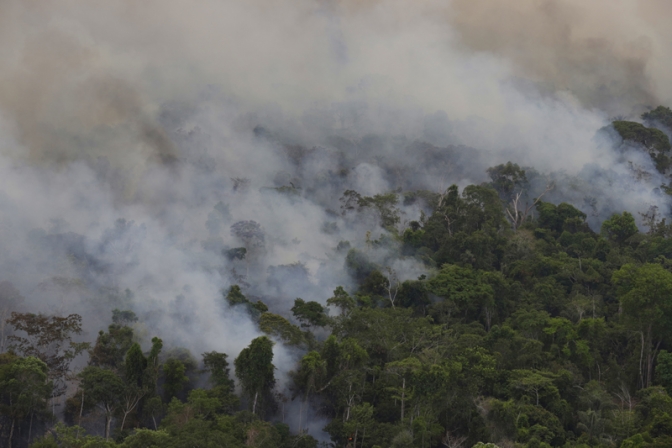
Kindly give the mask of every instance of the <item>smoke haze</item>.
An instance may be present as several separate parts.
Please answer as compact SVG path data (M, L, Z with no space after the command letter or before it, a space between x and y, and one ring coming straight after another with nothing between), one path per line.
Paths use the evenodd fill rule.
M652 204L666 210L667 200L654 192L666 180L641 153L623 151L617 138L600 130L615 116L636 117L648 107L672 103L668 17L672 11L669 1L472 1L265 1L4 0L0 6L0 279L9 280L27 297L26 308L44 313L82 313L90 339L108 323L111 308L130 308L140 315L145 336L159 335L168 345L188 347L196 355L212 349L225 352L233 359L259 332L252 320L225 306L220 291L242 282L246 293L266 301L273 312L287 315L295 297L324 303L335 287L353 282L343 268L345 253L336 249L341 240L362 247L369 230L375 239L383 233L374 215L342 216L339 199L348 188L366 195L417 189L440 191L455 183L461 186L486 181L486 168L509 160L542 172L539 188L554 179L553 201L569 201L587 213L594 228L613 211L644 211ZM220 251L247 244L229 230L239 221L257 221L264 237L244 261L225 259ZM388 249L370 253L371 257L413 279L427 268ZM276 364L282 376L292 368L298 354L276 343ZM401 206L402 223L419 218L421 206Z

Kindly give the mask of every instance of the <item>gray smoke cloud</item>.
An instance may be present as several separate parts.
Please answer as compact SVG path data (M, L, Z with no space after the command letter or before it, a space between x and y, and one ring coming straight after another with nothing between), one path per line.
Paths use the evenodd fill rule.
M668 27L662 19L672 6L666 1L487 1L331 1L297 0L287 4L269 1L85 0L6 0L0 6L0 280L10 280L27 298L25 307L33 311L83 314L90 339L108 323L111 308L131 308L141 316L140 337L161 336L168 345L186 347L196 355L212 349L228 353L232 359L260 333L250 318L224 305L221 292L235 282L285 316L296 296L325 303L336 285L352 286L339 241L366 250L367 231L374 240L384 234L374 214L342 215L340 197L349 188L366 195L413 189L443 190L453 183L463 186L486 180L485 168L510 160L544 173L536 188L555 180L552 201L568 200L589 214L594 229L613 211L645 211L651 204L667 210L667 200L654 190L667 180L656 172L649 159L601 130L614 114L636 116L647 106L670 102ZM370 250L369 257L397 271L402 280L424 274L427 268L390 248ZM276 343L276 362L282 382L300 354ZM254 246L229 231L239 221L256 221L261 234ZM422 205L400 205L401 227L420 216ZM248 244L246 260L228 260L220 251Z

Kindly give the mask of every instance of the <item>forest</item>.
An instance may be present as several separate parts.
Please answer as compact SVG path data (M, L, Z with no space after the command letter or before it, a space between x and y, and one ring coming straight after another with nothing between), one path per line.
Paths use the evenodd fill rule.
M555 204L544 200L553 183L532 198L530 177L541 174L510 162L487 169L489 182L436 192L421 190L365 196L347 189L340 198L342 216L374 213L383 232L376 240L368 232L361 247L342 240L333 250L343 255L344 269L354 281L350 287L336 286L331 297L295 298L292 308L272 312L264 301L248 293L245 282L221 290L220 312L242 312L263 333L235 356L217 351L195 353L181 347L164 347L160 333L149 335L135 311L113 309L107 327L93 340L82 340L83 317L71 309L59 316L21 311L24 298L9 280L0 283L3 322L0 367L1 431L6 447L320 447L621 447L668 446L672 445L672 227L654 206L640 216L645 230L641 232L631 212L614 213L595 231L588 224L586 214L567 202ZM624 141L640 145L665 173L670 143L664 132L633 122L617 121L613 125ZM239 221L229 228L245 245L221 250L220 257L243 262L264 242L263 230L255 221ZM423 264L427 272L413 279L373 255L379 250ZM277 343L292 349L297 359L279 387L273 348ZM423 210L420 217L400 227L400 207L416 204ZM659 107L641 117L645 120L672 120L671 109ZM317 423L328 437L320 441L306 430ZM298 262L284 280L300 277L306 268ZM55 411L56 397L63 397L63 408ZM296 195L290 187L277 194ZM298 430L290 431L290 418Z
M0 448L627 448L672 446L672 112L670 0L293 0L289 3L264 0L0 0Z

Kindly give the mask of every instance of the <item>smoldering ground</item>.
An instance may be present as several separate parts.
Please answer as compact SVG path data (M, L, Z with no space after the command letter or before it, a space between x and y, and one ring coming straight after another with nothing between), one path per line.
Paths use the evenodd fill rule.
M168 345L186 347L196 354L215 349L234 357L260 333L250 319L225 305L220 292L236 282L244 284L246 292L267 302L273 311L286 315L295 297L325 302L337 285L351 286L339 242L362 248L385 233L374 213L343 213L341 197L347 189L366 195L420 189L442 191L454 182L462 186L487 180L486 168L510 160L542 172L535 189L555 181L552 201L567 200L590 215L594 228L613 211L644 211L653 204L667 211L667 199L654 191L665 181L639 153L624 151L619 140L599 133L613 114L637 116L644 107L670 102L666 49L667 26L658 19L669 6L664 2L591 2L525 1L512 8L505 2L369 1L205 1L201 2L159 1L6 0L0 4L0 249L0 280L10 280L26 298L24 309L49 313L82 313L89 340L108 323L112 308L131 308L142 317L141 336L161 336ZM371 250L370 257L406 275L418 276L427 269L415 260L404 259L394 248ZM254 220L261 235L253 245L230 231L232 224ZM275 362L283 379L300 355L277 344ZM422 206L399 204L400 226L419 217ZM250 245L246 260L226 259L221 250ZM598 26L606 13L617 26Z

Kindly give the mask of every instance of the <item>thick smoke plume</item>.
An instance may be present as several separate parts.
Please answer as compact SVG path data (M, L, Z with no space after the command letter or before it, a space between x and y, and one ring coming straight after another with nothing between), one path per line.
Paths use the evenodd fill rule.
M286 315L295 297L325 302L337 285L351 285L338 242L349 241L356 248L384 234L375 215L342 213L341 195L348 189L366 195L422 189L442 191L454 183L462 186L487 180L486 168L510 160L540 171L539 188L554 180L553 201L567 200L588 213L595 227L613 211L644 211L651 205L666 206L666 201L653 190L666 180L656 173L650 160L618 148L619 140L602 131L613 115L636 116L649 106L672 101L669 78L669 1L396 1L251 1L4 0L0 8L0 280L10 280L27 299L24 306L34 312L83 314L90 339L108 323L112 308L132 308L141 318L143 336L160 335L168 345L188 347L194 354L216 349L235 357L259 332L251 320L226 306L220 292L238 282L248 294L263 299L274 312ZM406 276L417 277L426 268L391 251L371 250L369 256ZM276 344L276 364L282 376L293 367L297 353ZM420 205L400 206L401 226L420 216ZM230 230L236 222L257 222L256 235ZM247 246L246 260L227 259L221 251Z
M629 113L634 108L642 108L670 100L669 77L669 30L660 19L672 13L672 5L664 1L641 2L627 1L553 1L525 0L513 3L504 1L476 2L458 0L452 3L449 19L460 35L462 44L470 51L486 52L501 56L512 63L513 69L524 81L533 83L542 91L550 93L564 91L574 94L585 107L601 109L613 114Z

